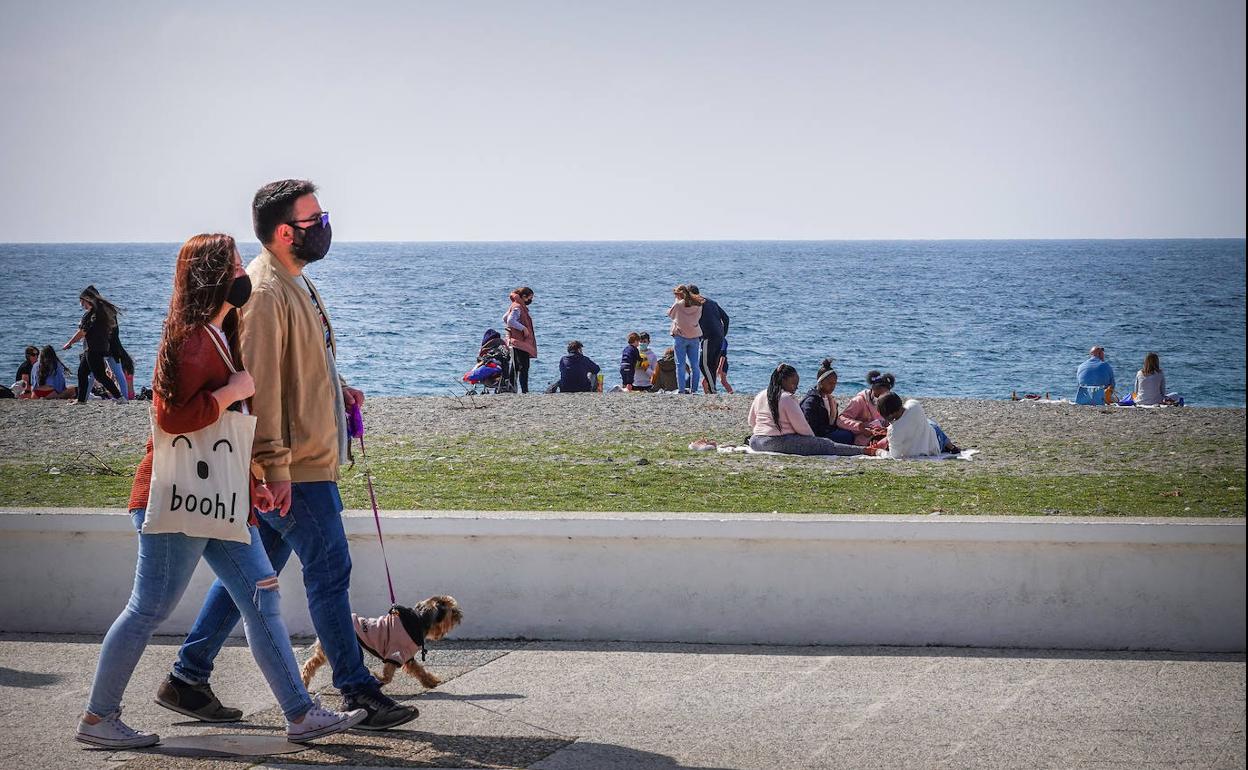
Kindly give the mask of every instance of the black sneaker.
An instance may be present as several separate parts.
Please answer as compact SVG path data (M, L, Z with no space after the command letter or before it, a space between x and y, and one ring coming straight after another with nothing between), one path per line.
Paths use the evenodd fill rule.
M242 710L223 706L208 684L191 685L170 674L160 686L155 699L156 703L175 712L205 722L233 722L242 719Z
M402 706L383 694L378 690L371 690L344 697L343 712L359 708L365 709L368 713L367 717L356 725L355 729L378 731L392 729L415 719L419 713L415 707Z

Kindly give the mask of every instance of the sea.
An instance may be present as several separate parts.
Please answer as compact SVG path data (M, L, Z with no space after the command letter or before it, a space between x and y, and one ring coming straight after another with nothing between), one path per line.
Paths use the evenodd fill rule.
M484 330L500 327L510 289L530 285L539 351L530 379L535 390L557 378L557 361L574 338L605 371L607 387L619 382L618 363L629 331L649 331L659 349L671 345L666 314L677 283L694 283L729 314L729 380L745 393L762 389L778 362L792 363L810 385L822 358L833 359L845 397L862 387L868 369L894 372L900 395L997 399L1028 393L1073 397L1076 368L1093 344L1103 345L1122 389L1128 389L1147 352L1158 352L1169 386L1192 405L1242 407L1245 403L1245 241L1241 239L1177 239L1173 240L546 242L335 243L327 258L307 268L327 302L338 336L340 372L354 385L376 396L463 394L462 375L472 367ZM142 243L0 244L0 364L11 377L27 344L60 346L71 337L81 316L77 294L90 283L122 309L121 336L137 365L136 386L149 383L179 244ZM72 370L79 363L77 350L60 354ZM257 244L240 244L245 261L260 250Z

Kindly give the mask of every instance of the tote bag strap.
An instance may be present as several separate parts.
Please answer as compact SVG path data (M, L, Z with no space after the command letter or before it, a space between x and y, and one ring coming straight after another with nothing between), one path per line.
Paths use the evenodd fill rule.
M225 349L219 336L215 330L209 327L205 327L215 348L231 373L237 373L237 369L228 353Z
M213 328L205 327L217 351L231 373L237 373L237 369L225 348L218 334ZM249 400L245 400L241 401L243 414L250 414Z

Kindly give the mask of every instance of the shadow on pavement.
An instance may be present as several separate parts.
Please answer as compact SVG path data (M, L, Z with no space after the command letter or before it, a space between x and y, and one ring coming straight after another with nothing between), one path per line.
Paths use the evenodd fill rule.
M65 677L59 674L55 674L23 671L0 666L0 687L10 687L34 689L56 684L62 681Z

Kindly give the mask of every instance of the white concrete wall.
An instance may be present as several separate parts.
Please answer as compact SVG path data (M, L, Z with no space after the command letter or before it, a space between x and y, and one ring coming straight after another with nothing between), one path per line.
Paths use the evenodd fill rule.
M399 601L409 603L435 593L453 593L466 609L460 638L523 637L541 639L858 645L950 645L1055 648L1245 651L1245 528L1243 519L1105 521L1014 518L764 516L727 518L693 514L534 514L391 512L382 522ZM123 512L0 510L0 631L103 632L126 602L133 577L136 538ZM346 521L355 564L351 602L358 613L381 614L389 605L371 514L351 512ZM281 578L285 615L292 634L312 633L295 560ZM164 633L187 630L211 575L203 565Z

